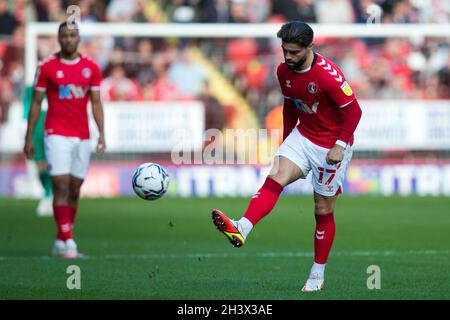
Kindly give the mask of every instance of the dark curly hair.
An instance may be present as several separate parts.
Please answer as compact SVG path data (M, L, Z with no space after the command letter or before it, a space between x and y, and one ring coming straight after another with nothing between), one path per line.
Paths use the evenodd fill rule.
M295 43L300 45L306 47L312 43L314 35L312 28L307 24L300 21L293 21L282 25L281 29L277 33L277 37L282 39L282 41L289 43Z

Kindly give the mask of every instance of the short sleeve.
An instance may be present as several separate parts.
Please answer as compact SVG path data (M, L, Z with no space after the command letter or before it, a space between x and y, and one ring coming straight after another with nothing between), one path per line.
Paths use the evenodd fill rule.
M34 84L34 90L42 92L45 92L47 89L48 82L48 78L47 74L42 66L39 66L36 70Z
M338 108L342 108L346 106L352 102L356 98L350 86L341 73L337 73L337 76L332 76L327 74L324 78L325 93L329 98L336 106Z
M102 79L102 77L100 69L98 65L97 64L93 64L92 76L91 78L90 89L93 90L100 90L100 86Z

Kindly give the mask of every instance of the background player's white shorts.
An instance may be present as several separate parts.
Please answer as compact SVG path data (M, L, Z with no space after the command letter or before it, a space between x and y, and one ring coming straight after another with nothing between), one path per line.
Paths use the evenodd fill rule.
M343 184L348 166L353 154L352 147L348 146L345 148L343 161L336 165L330 165L326 163L326 156L329 149L322 147L316 145L301 135L296 127L293 130L280 146L275 156L282 156L287 158L296 164L301 169L304 174L304 179L312 170L312 183L314 191L319 194L326 196L332 196L338 194L343 191Z
M83 180L87 174L90 158L91 149L89 140L82 140L76 137L69 137L57 135L49 135L45 137L45 148L49 171L51 176L60 175L65 175L69 174Z

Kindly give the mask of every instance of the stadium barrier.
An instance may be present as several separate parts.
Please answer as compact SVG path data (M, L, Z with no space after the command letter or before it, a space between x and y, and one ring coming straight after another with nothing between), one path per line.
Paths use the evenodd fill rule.
M183 141L182 149L187 152L201 151L205 141L205 130L204 107L201 102L193 101L175 102L105 102L104 106L106 139L108 143L108 152L139 152L143 153L160 152L171 152ZM361 100L360 104L363 111L362 119L355 133L355 151L424 150L450 150L450 105L447 100ZM23 110L20 103L14 103L11 107L8 122L0 128L0 152L11 153L21 152L26 128L26 121L23 116ZM90 127L92 134L92 145L95 146L97 135L96 127L92 115L90 115Z
M407 196L411 195L426 196L450 196L450 163L446 161L437 161L417 160L411 161L377 159L376 161L353 160L349 167L347 177L343 186L345 195L380 195L387 196L398 195ZM251 196L262 184L270 168L269 166L233 165L218 165L214 166L200 165L187 165L173 166L168 163L164 165L168 172L171 179L167 195L180 197L235 196ZM130 177L140 162L131 161L103 163L94 162L90 167L86 181L82 188L82 195L88 197L106 197L129 196L133 195ZM28 175L27 169L23 164L3 163L0 167L0 196L12 196L20 198L38 198L42 192L37 177ZM310 175L304 180L299 180L285 188L284 193L293 195L312 194Z

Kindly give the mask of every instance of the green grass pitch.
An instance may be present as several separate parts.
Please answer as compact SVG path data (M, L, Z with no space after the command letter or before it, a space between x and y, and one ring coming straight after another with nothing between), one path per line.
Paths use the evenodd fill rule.
M76 260L65 260L51 257L50 252L56 231L53 218L36 217L35 213L36 201L26 200L0 199L0 299L179 299L183 300L200 299L277 299L288 300L319 299L450 299L450 197L362 197L342 196L338 201L336 211L336 237L327 267L324 291L302 295L300 289L306 280L312 261L314 224L312 197L283 197L279 201L273 212L257 225L244 247L235 249L213 226L210 216L211 209L219 208L232 217L239 217L248 205L248 198L227 198L183 199L166 197L157 201L145 201L136 197L112 199L82 199L74 232L80 251L86 256ZM81 290L69 290L65 284L69 275L66 270L69 265L78 265L81 271ZM367 285L368 273L367 268L372 265L380 266L381 273L381 289L368 290Z

